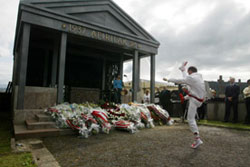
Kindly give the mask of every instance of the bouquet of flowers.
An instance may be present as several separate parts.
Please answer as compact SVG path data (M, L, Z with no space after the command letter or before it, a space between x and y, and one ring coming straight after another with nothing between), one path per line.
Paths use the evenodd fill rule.
M125 104L123 104L120 106L120 110L125 113L125 115L124 119L133 122L136 128L141 129L145 127L145 126L141 121L141 116L139 108L137 106Z
M74 103L72 104L64 103L59 105L48 108L45 112L51 115L54 120L55 118L56 124L59 128L70 128L79 132L80 135L86 138L90 135L99 133L99 129L100 127L97 123L95 119L91 116L90 112L90 108L86 107L83 105L78 105Z
M154 120L155 121L159 123L159 124L163 124L161 123L171 125L173 124L173 121L166 110L163 109L158 105L151 104L146 107L149 109Z
M125 130L131 132L129 133L134 133L138 130L137 129L134 124L133 122L122 120L118 120L120 121L114 121L113 124L114 122L114 127L119 130Z
M145 123L146 127L149 128L153 128L155 127L153 121L152 117L151 116L150 112L146 106L147 105L142 105L144 104L140 105L139 104L138 108L140 112L142 122Z
M109 132L111 129L111 125L108 120L108 117L104 110L100 109L98 110L93 110L91 114L93 115L97 122L101 125L102 131L103 132L107 134L109 134Z

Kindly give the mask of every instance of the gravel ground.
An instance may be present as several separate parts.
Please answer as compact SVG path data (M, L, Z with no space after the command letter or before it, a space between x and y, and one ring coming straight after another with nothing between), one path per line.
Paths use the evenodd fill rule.
M51 152L62 167L145 167L187 167L191 166L198 167L205 167L209 166L214 167L250 167L250 132L203 126L200 126L200 133L204 144L197 149L189 148L193 141L193 137L189 129L187 124L176 124L173 126L158 126L152 129L144 129L135 134L130 134L126 132L118 131L112 131L109 135L103 134L92 136L87 139L82 139L76 136L66 136L46 138L44 139L44 143Z

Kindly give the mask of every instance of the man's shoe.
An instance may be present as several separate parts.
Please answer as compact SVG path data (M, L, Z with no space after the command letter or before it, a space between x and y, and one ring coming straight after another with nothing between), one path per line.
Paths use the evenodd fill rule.
M202 140L199 138L197 138L197 140L196 138L194 142L191 146L191 148L196 149L199 145L203 144Z

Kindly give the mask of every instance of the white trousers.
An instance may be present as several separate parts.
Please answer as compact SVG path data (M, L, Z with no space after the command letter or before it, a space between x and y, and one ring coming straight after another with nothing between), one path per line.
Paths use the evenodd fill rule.
M187 119L189 124L190 130L194 133L200 134L199 133L199 132L197 124L195 118L195 116L197 112L197 108L201 106L202 104L202 103L195 99L191 97L187 98L189 99L189 103L188 112Z

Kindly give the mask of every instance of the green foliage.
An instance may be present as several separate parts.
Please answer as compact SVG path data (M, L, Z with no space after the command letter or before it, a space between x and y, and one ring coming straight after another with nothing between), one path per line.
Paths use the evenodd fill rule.
M3 154L7 153L11 151L10 147L10 143L11 135L10 126L7 124L6 124L5 120L3 123L0 119L0 128L1 126L0 131L0 155Z
M36 166L33 161L32 159L32 155L29 153L23 153L19 154L10 154L2 156L0 156L0 166L3 167L36 167Z
M0 116L0 167L36 167L36 166L33 162L32 155L29 153L19 153L21 154L11 153L10 141L11 139L11 132L12 128L11 125L11 121L5 118Z

